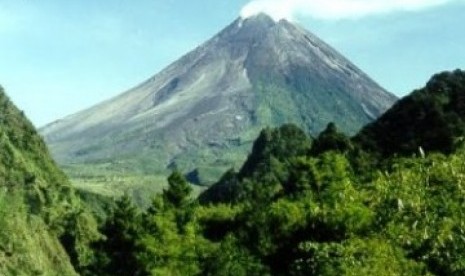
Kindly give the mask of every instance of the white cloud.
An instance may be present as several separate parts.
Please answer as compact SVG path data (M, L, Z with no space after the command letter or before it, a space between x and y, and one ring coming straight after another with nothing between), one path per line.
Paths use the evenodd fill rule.
M309 16L320 19L338 19L357 18L370 15L400 11L414 11L445 4L450 2L465 1L463 0L252 0L241 10L241 16L245 18L263 12L268 14L276 20L285 18L291 20L296 16Z

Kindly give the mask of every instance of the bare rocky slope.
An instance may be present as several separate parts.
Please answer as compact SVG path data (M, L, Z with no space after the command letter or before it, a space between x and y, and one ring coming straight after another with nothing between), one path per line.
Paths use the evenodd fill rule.
M215 177L226 168L239 164L245 159L253 141L263 127L294 123L313 134L317 134L330 122L334 122L347 133L353 134L367 123L378 117L396 101L396 97L387 92L349 61L310 32L285 20L276 22L266 15L262 14L247 19L239 18L211 39L138 86L114 98L46 126L40 130L57 161L65 167L73 166L81 168L83 164L113 172L133 171L143 174L161 173L176 166L202 182L208 182L208 177Z

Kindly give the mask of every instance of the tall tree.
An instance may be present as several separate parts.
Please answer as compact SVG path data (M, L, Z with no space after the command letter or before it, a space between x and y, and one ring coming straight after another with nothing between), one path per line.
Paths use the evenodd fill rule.
M101 230L102 234L107 238L95 244L95 248L97 252L97 260L91 269L93 273L100 275L140 275L140 266L136 258L137 248L137 242L141 232L140 225L141 216L138 209L133 204L129 197L126 195L116 201Z
M163 191L163 198L166 204L170 205L173 207L178 208L183 206L189 201L189 197L192 191L192 189L187 182L182 174L178 171L174 171L168 178L168 189Z

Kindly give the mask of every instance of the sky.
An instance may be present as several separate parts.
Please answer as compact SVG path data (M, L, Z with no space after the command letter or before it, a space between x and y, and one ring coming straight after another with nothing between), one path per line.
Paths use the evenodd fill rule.
M400 97L423 86L433 73L465 67L465 0L216 0L140 0L136 1L118 0L87 0L73 1L51 0L0 0L0 83L17 106L39 127L115 96L135 86L158 72L178 58L214 35L240 15L246 16L265 11L277 19L286 18L306 28L334 47L386 89Z

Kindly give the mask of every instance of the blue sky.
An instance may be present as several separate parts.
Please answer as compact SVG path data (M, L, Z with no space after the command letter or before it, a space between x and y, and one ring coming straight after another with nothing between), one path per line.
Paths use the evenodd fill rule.
M215 34L237 17L242 9L249 1L213 0L188 1L174 0L141 0L137 1L117 0L87 0L73 1L51 0L0 0L0 82L14 102L29 116L36 126L40 126L85 108L116 95L140 83ZM460 0L404 0L416 2L439 2L428 7L405 10L401 8L383 7L373 12L369 10L363 13L334 13L334 6L327 5L323 10L320 6L292 7L299 11L308 9L308 12L292 13L294 20L323 39L351 60L386 89L400 96L404 95L423 85L431 75L439 71L465 68L465 3ZM255 0L266 6L282 0ZM326 0L326 3L338 4L352 0ZM311 2L318 4L321 0L295 0L296 3ZM385 0L370 0L381 3Z

